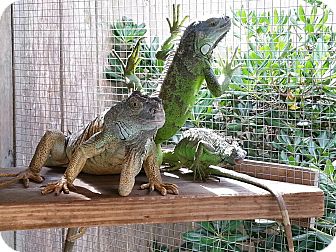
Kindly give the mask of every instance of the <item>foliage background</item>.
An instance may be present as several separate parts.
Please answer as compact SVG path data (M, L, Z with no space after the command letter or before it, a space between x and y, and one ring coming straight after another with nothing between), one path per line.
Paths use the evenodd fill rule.
M314 228L304 228L293 225L293 231L296 251L314 251L322 249L331 242L336 230L336 173L335 169L336 143L336 45L336 34L330 21L331 11L319 1L307 1L311 7L281 8L266 12L251 10L247 11L243 8L233 11L233 24L240 32L233 35L248 47L238 49L238 57L233 60L241 66L235 73L226 93L218 98L213 98L205 85L199 92L197 101L192 110L190 118L185 127L203 127L212 128L240 139L248 153L250 159L308 167L321 171L320 186L325 193L325 216L318 220ZM221 221L219 222L203 222L196 224L195 230L184 233L182 238L184 242L179 249L198 251L244 251L244 244L253 243L257 251L287 251L283 230L277 222L239 221ZM163 62L155 58L155 53L159 47L160 41L156 36L150 44L144 43L142 49L143 67L139 68L138 75L144 84L147 91L151 92L157 76L163 69ZM136 40L146 34L145 24L137 24L126 18L113 25L114 36L125 44L130 52ZM106 68L106 77L112 81L122 80L121 71L111 54L108 60L112 68ZM228 57L220 51L216 56L214 63L215 73L220 77L225 76L225 66ZM168 247L155 241L153 251L169 251ZM173 137L171 141L176 142L179 137ZM232 52L235 48L224 48Z

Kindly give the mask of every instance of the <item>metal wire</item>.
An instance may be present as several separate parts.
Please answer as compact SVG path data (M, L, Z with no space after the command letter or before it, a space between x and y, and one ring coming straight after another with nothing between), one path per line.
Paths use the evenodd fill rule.
M74 132L103 110L124 97L129 92L122 80L113 74L120 74L120 65L115 60L109 59L112 49L116 50L121 59L125 62L132 48L124 43L139 38L143 28L139 25L144 23L146 27L145 42L149 47L144 49L143 58L154 52L150 47L163 42L169 35L169 28L165 19L171 16L172 4L180 3L183 11L183 15L189 15L192 21L208 16L227 14L231 16L233 12L242 11L249 13L253 11L260 17L266 18L273 15L274 8L287 14L289 10L297 11L301 5L307 14L311 10L307 2L286 0L276 1L251 1L187 0L183 1L135 0L98 1L80 0L25 0L14 4L13 19L15 86L16 142L16 154L18 167L28 165L38 141L46 129L60 129L65 132ZM287 161L282 157L299 154L301 148L305 148L304 142L290 143L285 138L290 130L302 131L305 136L304 141L319 141L313 133L313 125L303 120L297 125L297 117L314 112L302 110L295 112L294 104L280 105L279 100L282 96L291 95L276 82L277 76L264 74L263 78L273 78L275 83L263 83L258 76L249 76L251 80L247 87L251 92L244 96L237 95L237 90L230 89L220 98L213 98L204 89L202 98L198 99L190 123L195 126L214 128L221 132L240 138L244 143L250 159L283 163ZM194 245L184 239L187 232L198 230L201 226L197 223L180 224L132 225L109 227L90 228L85 236L76 243L75 251L152 251L164 251L165 245L172 251L183 244L187 247ZM64 229L47 229L46 230L20 231L13 233L15 248L20 251L60 251L64 240ZM238 26L234 26L214 54L220 54L225 60L225 52L232 54L237 45L240 49L236 64L247 54L250 60L258 63L258 58L252 58L250 43L254 42L259 47L267 41L249 41L247 31ZM268 232L259 232L239 244L242 251L273 251L272 247L285 245L280 225L270 223ZM141 77L147 92L152 92L163 68L154 61L148 58L141 62L136 73ZM335 126L331 115L332 111L326 111L318 115L320 119L317 131L321 133ZM118 31L114 25L124 19L124 25L136 25L135 33L118 40L115 35ZM232 235L246 232L243 227L256 228L264 224L259 221L241 222ZM292 65L301 63L284 60L287 68L282 71L287 76L291 75ZM273 142L278 139L285 139L279 148L275 148ZM275 30L280 26L274 21L267 26ZM292 144L294 149L291 153L281 150ZM234 78L244 78L244 72L237 71ZM278 92L271 91L268 86L276 85ZM283 127L281 123L293 125L293 129ZM298 31L297 36L305 36L304 31ZM310 106L316 106L321 102L316 100ZM210 245L201 251L212 251ZM287 39L298 40L298 37L293 36ZM261 30L264 24L257 23ZM220 68L218 61L213 66ZM279 114L288 114L285 119ZM316 178L306 178L310 182ZM230 237L225 232L222 237ZM332 100L324 103L334 104ZM154 41L155 36L160 42ZM208 233L208 237L214 234Z

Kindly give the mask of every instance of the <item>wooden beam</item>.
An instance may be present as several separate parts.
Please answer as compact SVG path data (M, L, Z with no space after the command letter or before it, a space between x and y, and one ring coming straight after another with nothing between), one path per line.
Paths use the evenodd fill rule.
M65 195L56 196L52 195L41 196L40 191L40 185L32 183L30 188L25 189L19 184L1 190L0 207L0 231L9 230L62 227L88 226L145 223L168 223L215 220L240 220L261 218L274 219L281 219L276 201L269 193L257 187L229 179L224 178L219 182L210 180L204 183L193 182L190 174L178 174L178 178L166 173L163 177L165 182L176 183L179 187L180 195L172 195L162 196L155 192L150 193L146 190L140 190L139 185L147 181L144 175L138 176L136 184L131 195L127 197L120 197L117 192L119 176L97 176L82 174L74 181L78 191ZM264 182L270 184L275 187L282 193L287 205L290 217L297 218L318 217L323 215L323 192L317 187L265 180ZM45 168L43 174L47 179L44 184L48 182L57 180L65 170Z
M11 6L9 6L4 12L0 20L0 65L0 167L7 166L14 166L13 151L13 95L12 72L12 46L11 23Z

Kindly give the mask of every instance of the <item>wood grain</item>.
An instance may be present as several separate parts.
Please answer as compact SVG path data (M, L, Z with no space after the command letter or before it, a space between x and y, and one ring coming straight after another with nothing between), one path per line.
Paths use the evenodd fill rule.
M220 182L210 181L203 183L195 183L189 174L178 174L179 178L164 176L164 181L178 184L180 191L180 195L172 195L162 196L155 192L149 193L148 191L139 189L140 184L147 181L146 177L142 175L137 177L137 182L133 191L129 197L120 197L117 192L118 182L118 176L97 176L81 174L75 182L78 191L57 197L53 195L41 196L40 191L40 186L32 183L30 188L22 190L22 185L15 185L10 188L1 190L0 207L0 230L32 229L37 228L87 226L145 223L169 223L214 220L240 220L260 218L273 219L279 219L280 217L277 204L272 196L267 192L259 188L240 182L224 178ZM291 218L314 217L323 216L323 192L316 187L264 180L282 193L287 205ZM43 175L48 179L44 182L57 180L62 175L63 169L55 169L45 168Z
M12 72L12 61L11 18L11 7L8 7L0 18L0 46L0 92L1 96L0 101L0 157L0 166L14 166L13 151L13 95Z

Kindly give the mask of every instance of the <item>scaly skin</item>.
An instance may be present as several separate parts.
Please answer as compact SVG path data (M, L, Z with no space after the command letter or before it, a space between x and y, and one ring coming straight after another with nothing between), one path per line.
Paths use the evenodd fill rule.
M43 181L43 177L39 175L43 166L68 166L61 179L55 183L50 183L42 190L42 194L54 192L58 195L62 192L69 193L69 189L73 188L73 182L80 172L100 175L103 174L120 174L119 194L123 196L128 196L134 185L135 177L140 171L144 160L147 156L153 143L153 139L158 128L162 126L165 118L164 113L160 99L156 98L151 98L138 92L133 92L130 97L110 108L107 112L93 120L83 129L74 133L67 137L62 133L58 131L47 131L41 139L37 147L28 169L15 175L13 179L1 184L0 188L22 179L25 188L29 186L29 179L39 183ZM168 191L177 194L177 186L170 184L163 184L158 169L147 173L150 183L156 184L156 188L164 195Z
M246 156L246 152L240 147L236 141L228 142L226 138L216 133L214 130L202 128L193 128L183 132L182 137L176 146L175 146L173 151L165 152L163 154L163 164L168 164L171 168L168 170L176 170L182 167L188 167L194 172L194 179L205 181L211 174L210 165L217 165L224 164L235 165L241 163Z

